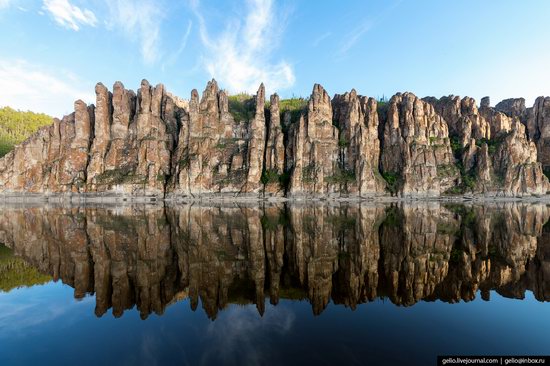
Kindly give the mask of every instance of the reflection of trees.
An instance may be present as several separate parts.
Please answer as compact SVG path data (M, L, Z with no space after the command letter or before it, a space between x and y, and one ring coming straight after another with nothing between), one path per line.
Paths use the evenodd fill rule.
M550 230L546 225L550 212L546 206L517 204L478 206L426 204L388 206L374 205L286 205L261 207L209 206L99 208L7 208L0 215L0 240L13 249L15 253L40 271L73 287L77 299L88 293L96 293L96 315L101 316L111 308L116 317L136 305L143 319L153 312L161 315L170 303L189 297L193 310L200 305L211 318L230 303L254 303L263 315L265 298L275 304L281 299L308 299L315 314L320 314L330 301L353 308L378 297L387 297L395 304L412 305L421 300L464 301L472 300L479 289L485 299L492 289L507 297L522 298L527 290L533 291L537 300L550 300L550 288L546 281L550 275ZM29 275L28 284L35 280Z
M0 291L8 292L13 289L23 287L31 287L31 286L43 284L50 281L52 277L41 273L34 267L22 259L14 256L12 250L0 244Z

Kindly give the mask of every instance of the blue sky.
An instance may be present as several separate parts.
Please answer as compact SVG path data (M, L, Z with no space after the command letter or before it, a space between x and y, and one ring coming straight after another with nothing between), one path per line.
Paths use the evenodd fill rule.
M354 88L361 94L377 97L390 96L399 91L410 91L420 96L469 95L478 99L489 94L493 104L504 98L524 96L529 106L538 95L550 95L550 1L495 1L389 0L385 1L241 0L223 2L219 0L43 0L0 0L0 105L46 112L58 117L71 111L74 100L79 98L94 103L94 84L99 81L110 87L118 79L128 88L136 89L144 77L154 84L161 82L174 94L187 99L192 88L202 91L208 79L215 76L221 87L233 92L255 92L262 81L270 93L276 91L284 97L309 95L314 83L321 83L331 94L344 92Z

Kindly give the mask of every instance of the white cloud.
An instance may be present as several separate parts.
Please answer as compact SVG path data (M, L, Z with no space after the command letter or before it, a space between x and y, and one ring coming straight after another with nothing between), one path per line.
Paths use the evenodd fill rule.
M121 28L127 36L140 42L140 51L144 61L148 64L154 64L160 57L159 47L160 39L160 26L165 15L162 9L162 5L159 1L147 0L114 0L106 2L109 8L110 16L108 26Z
M292 66L284 60L272 62L271 58L273 50L277 47L285 24L281 20L280 12L276 15L272 0L247 0L246 15L243 21L235 20L227 24L225 28L221 33L214 37L209 34L206 22L200 11L198 1L192 1L192 6L199 21L200 36L207 53L203 58L203 66L211 76L215 78L231 92L244 92L255 93L262 81L271 90L285 89L294 85L295 78Z
M70 3L69 0L43 0L43 9L51 14L56 22L62 26L73 30L78 31L82 25L86 25L95 27L97 20L96 16L91 10L80 8Z
M0 96L0 106L9 106L16 109L27 110L46 113L55 117L60 117L73 111L73 100L81 99L88 103L92 103L95 99L95 95L89 90L75 86L84 83L67 73L55 73L23 60L0 60Z

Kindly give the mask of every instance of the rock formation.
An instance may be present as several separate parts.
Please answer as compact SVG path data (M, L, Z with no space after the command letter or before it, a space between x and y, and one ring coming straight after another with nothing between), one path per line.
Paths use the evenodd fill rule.
M292 171L289 188L289 194L293 196L304 196L320 194L328 196L337 192L339 184L332 178L343 174L338 167L338 131L332 122L332 113L331 98L321 85L315 84L308 105L307 112L301 115L298 123L292 126L290 142L291 146L293 166L290 168Z
M537 98L533 107L527 112L528 116L527 122L526 122L529 138L536 143L538 154L538 158L545 168L550 168L550 97L540 97Z
M448 127L446 122L435 110L433 106L410 93L398 94L391 98L388 108L382 136L381 168L383 173L399 182L398 190L405 195L421 195L436 196L459 184L460 177L450 145Z
M218 89L217 81L213 80L208 83L200 101L197 90L192 91L188 109L183 111L183 114L176 151L172 158L172 176L166 192L170 197L180 197L210 195L225 193L232 195L250 193L257 193L260 189L264 146L265 142L264 89L262 85L253 101L246 101L254 106L254 116L249 120L236 120L229 111L229 101L226 92Z
M279 106L279 95L273 94L270 98L269 116L268 120L265 153L264 176L265 190L267 194L283 194L284 184L281 180L285 172L285 150L283 126Z
M385 189L385 183L378 170L380 155L380 141L378 136L379 122L377 110L377 104L376 99L357 95L356 90L350 92L343 95L337 95L333 98L334 120L339 127L339 157L342 173L352 176L347 183L349 192L361 195L374 195L383 193Z
M162 84L153 87L144 79L137 93L126 89L122 83L116 82L111 93L102 83L96 84L96 104L88 106L82 101L75 102L75 112L40 130L0 160L0 196L5 197L32 194L82 200L109 197L187 200L230 197L364 198L386 195L430 197L444 195L475 194L505 196L546 195L550 186L542 170L550 167L550 98L538 98L533 108L526 108L523 98L507 99L491 108L489 98L483 98L478 109L474 98L453 96L421 99L411 93L397 93L387 104L359 94L354 90L331 97L321 85L316 84L309 99L300 107L289 110L288 103L276 94L271 96L267 106L264 84L260 86L255 96L230 96L212 79L200 97L194 89L188 102L168 93Z

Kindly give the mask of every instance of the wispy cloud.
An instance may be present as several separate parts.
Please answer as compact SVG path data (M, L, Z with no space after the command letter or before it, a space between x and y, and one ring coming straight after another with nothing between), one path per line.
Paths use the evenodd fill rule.
M247 0L244 21L234 20L226 24L222 32L213 37L210 33L206 21L201 12L199 2L197 0L190 2L199 22L200 37L206 52L202 60L203 67L211 76L216 78L232 92L255 92L262 81L271 91L291 87L295 81L294 71L291 65L284 60L272 61L272 54L278 44L285 26L281 11L277 13L272 0Z
M374 23L371 21L365 21L360 25L353 30L346 39L343 43L340 49L340 53L341 55L345 54L356 44L359 39L373 27Z
M158 1L150 0L113 0L107 2L110 14L109 20L107 23L108 27L117 27L122 29L128 37L140 42L140 52L145 63L152 64L156 62L160 57L160 50L159 46L160 40L160 27L165 16L162 3Z
M91 10L80 8L70 3L69 0L43 0L43 9L50 14L54 18L55 22L64 27L76 31L78 31L82 25L86 25L94 27L96 26L97 20L96 16Z
M72 111L74 99L82 99L89 103L94 101L95 97L88 89L75 86L85 84L67 72L53 72L38 65L32 64L24 60L6 60L0 59L0 95L0 105L23 110L30 110L38 112L44 112L57 117Z
M332 35L332 32L326 32L315 39L312 43L312 47L317 47L322 41L326 39Z
M403 1L401 0L397 0L388 7L383 11L372 18L365 20L347 34L343 41L339 50L336 57L345 57L349 50L353 48L362 37L369 31L378 24L392 11Z
M180 43L180 45L178 49L168 57L168 59L163 63L161 67L164 72L164 70L165 66L174 64L186 48L189 37L191 33L193 22L189 21L185 32Z

